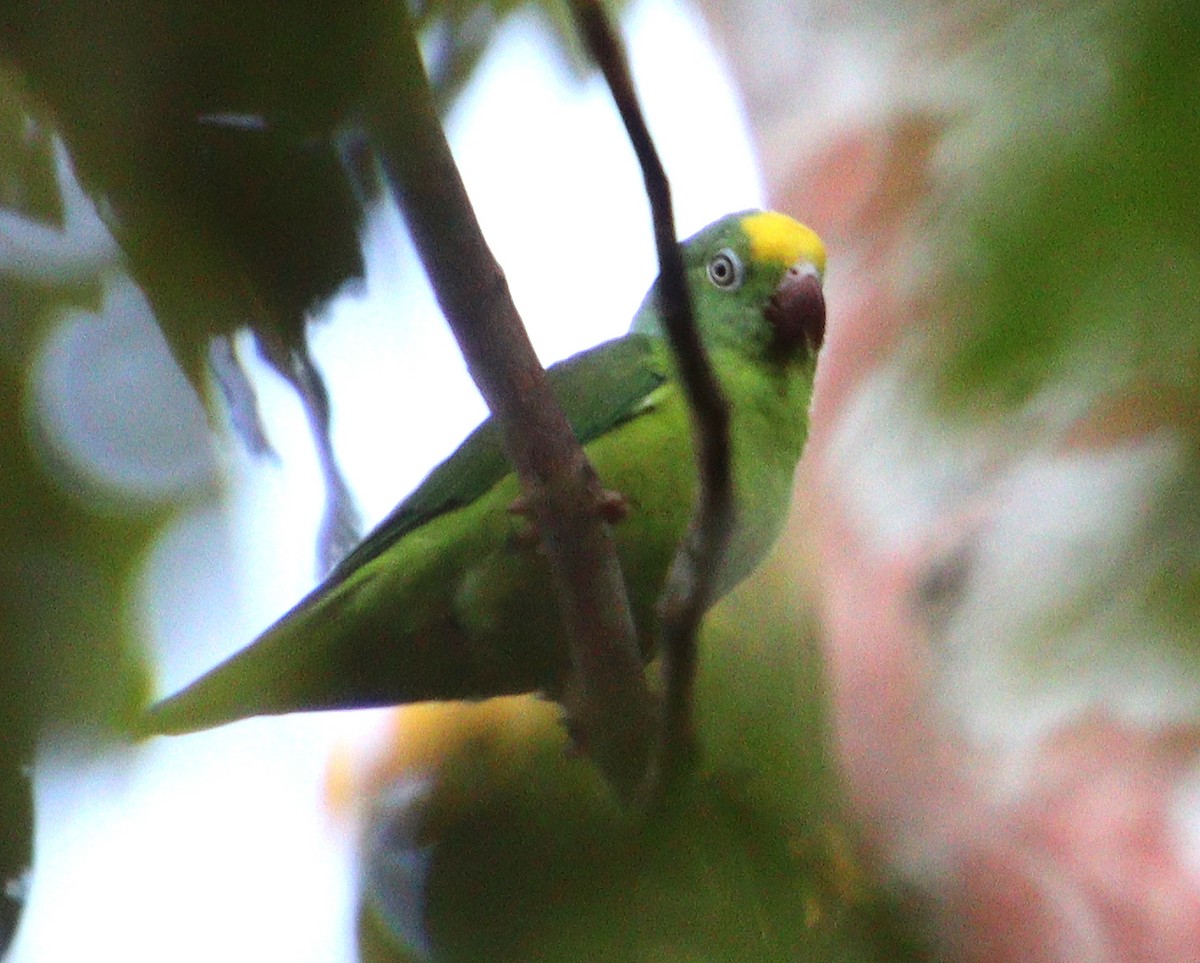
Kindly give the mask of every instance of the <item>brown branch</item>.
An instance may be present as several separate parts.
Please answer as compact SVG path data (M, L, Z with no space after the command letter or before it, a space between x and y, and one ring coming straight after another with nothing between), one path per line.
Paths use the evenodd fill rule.
M659 601L664 700L658 773L661 791L692 759L695 739L692 721L692 690L697 658L697 634L701 619L713 600L714 580L728 545L734 521L728 406L697 331L680 247L676 238L669 183L642 114L622 47L599 0L573 0L572 6L589 50L607 81L640 164L651 209L660 268L659 306L692 416L699 475L699 494L689 529L678 550Z
M507 454L516 472L557 581L558 596L571 646L575 677L570 724L619 794L629 799L644 781L654 751L655 707L644 676L640 652L611 533L597 510L602 494L598 478L576 440L536 358L501 269L484 240L438 118L405 3L394 4L393 35L378 38L375 57L369 64L368 123L379 144L385 172L395 188L419 255L473 377L500 428Z

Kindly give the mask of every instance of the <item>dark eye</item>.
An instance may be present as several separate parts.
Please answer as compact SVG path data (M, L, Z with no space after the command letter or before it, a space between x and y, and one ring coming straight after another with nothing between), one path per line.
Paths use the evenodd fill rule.
M717 287L728 290L740 286L744 273L742 263L735 253L729 249L723 249L713 256L707 266L708 279Z

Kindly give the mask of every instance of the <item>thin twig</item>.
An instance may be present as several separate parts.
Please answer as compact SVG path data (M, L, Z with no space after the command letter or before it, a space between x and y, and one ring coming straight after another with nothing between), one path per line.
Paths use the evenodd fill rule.
M645 680L640 651L611 532L598 511L602 493L598 477L575 438L537 360L512 299L503 272L485 242L438 119L405 4L394 4L393 36L379 38L374 60L368 65L372 80L367 122L380 145L385 172L393 184L420 257L474 379L500 427L505 450L521 482L525 500L542 539L553 572L574 660L570 726L621 796L629 799L643 782L654 752L654 703Z
M664 700L657 791L661 791L692 759L695 738L692 721L692 690L697 658L697 634L701 619L712 601L715 578L731 535L734 515L729 432L729 408L697 331L680 248L676 236L669 183L643 117L623 49L600 0L573 0L573 8L588 48L607 81L640 164L651 209L660 268L659 305L692 416L699 475L699 493L689 529L675 557L659 602Z

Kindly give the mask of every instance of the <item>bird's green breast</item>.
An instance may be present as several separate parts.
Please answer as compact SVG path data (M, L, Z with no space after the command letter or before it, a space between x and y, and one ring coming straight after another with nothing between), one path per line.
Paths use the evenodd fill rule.
M806 440L814 365L811 361L790 363L786 367L750 363L730 352L713 352L713 360L731 406L731 438L736 519L734 534L717 588L718 596L727 592L756 568L773 546L783 526L791 502L795 471Z

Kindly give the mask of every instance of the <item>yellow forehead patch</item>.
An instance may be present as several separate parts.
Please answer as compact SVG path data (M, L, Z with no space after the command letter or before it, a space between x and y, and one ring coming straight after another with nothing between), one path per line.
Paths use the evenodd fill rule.
M816 233L788 216L772 211L751 213L742 219L741 226L750 241L752 259L756 261L770 261L789 266L803 259L812 262L823 275L825 270L826 254L823 243Z

